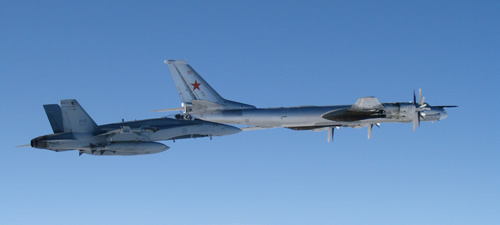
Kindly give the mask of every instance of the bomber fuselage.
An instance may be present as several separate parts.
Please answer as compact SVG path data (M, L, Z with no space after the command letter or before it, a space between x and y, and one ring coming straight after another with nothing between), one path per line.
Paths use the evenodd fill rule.
M330 126L353 127L362 127L371 124L390 122L408 123L413 121L415 109L414 103L383 103L384 109L362 112L348 112L352 105L324 106L306 106L292 107L270 108L238 109L228 110L229 109L197 112L189 113L194 117L209 121L221 123L234 124L250 125L262 127L286 127L290 128L299 127L323 127ZM422 121L430 121L444 119L447 115L443 108L435 107L430 107L422 113ZM328 112L334 112L327 115L325 114Z

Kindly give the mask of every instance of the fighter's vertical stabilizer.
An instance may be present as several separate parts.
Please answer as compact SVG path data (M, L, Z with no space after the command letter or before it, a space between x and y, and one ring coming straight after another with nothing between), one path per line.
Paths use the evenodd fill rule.
M59 105L55 104L46 104L48 105L43 105L45 111L50 123L54 133L60 133L64 132L63 122L61 109Z
M97 125L94 121L85 111L75 99L68 99L66 100L61 100L62 121L63 121L64 132L87 133L94 133L100 130Z
M194 110L232 109L242 109L255 108L255 106L245 104L228 100L222 97L184 60L165 60L165 64L167 64L179 95L184 106L185 105L192 105Z

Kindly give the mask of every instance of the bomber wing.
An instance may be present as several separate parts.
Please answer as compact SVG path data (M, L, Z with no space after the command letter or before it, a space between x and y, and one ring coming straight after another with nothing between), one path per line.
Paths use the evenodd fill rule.
M370 97L364 97L360 98L352 105L351 109L360 110L358 111L373 110L381 110L385 108L383 106L378 99L372 96Z
M373 97L362 97L357 100L350 108L336 109L325 113L321 116L322 118L334 121L342 121L349 122L368 119L377 118L384 118L385 114L384 107L377 98Z

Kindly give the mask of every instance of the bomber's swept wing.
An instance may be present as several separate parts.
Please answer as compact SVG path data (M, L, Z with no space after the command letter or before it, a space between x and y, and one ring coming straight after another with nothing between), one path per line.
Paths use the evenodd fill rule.
M374 97L362 97L357 100L350 108L338 109L327 112L320 116L323 118L334 121L344 121L349 122L367 119L376 118L381 118L385 117L384 106L380 103L378 99Z
M381 110L385 108L383 106L378 99L372 96L370 97L364 97L360 98L352 105L351 109L360 110L360 111L369 110Z

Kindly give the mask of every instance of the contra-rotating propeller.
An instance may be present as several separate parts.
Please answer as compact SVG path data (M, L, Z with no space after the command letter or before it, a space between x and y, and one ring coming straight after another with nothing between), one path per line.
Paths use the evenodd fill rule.
M415 93L415 90L413 93L413 102L415 106L415 112L417 115L413 117L413 131L417 130L416 129L416 127L419 127L421 118L423 118L421 112L425 110L426 110L430 109L426 107L427 105L424 100L425 100L425 97L422 96L422 91L419 87L418 103L417 101Z

